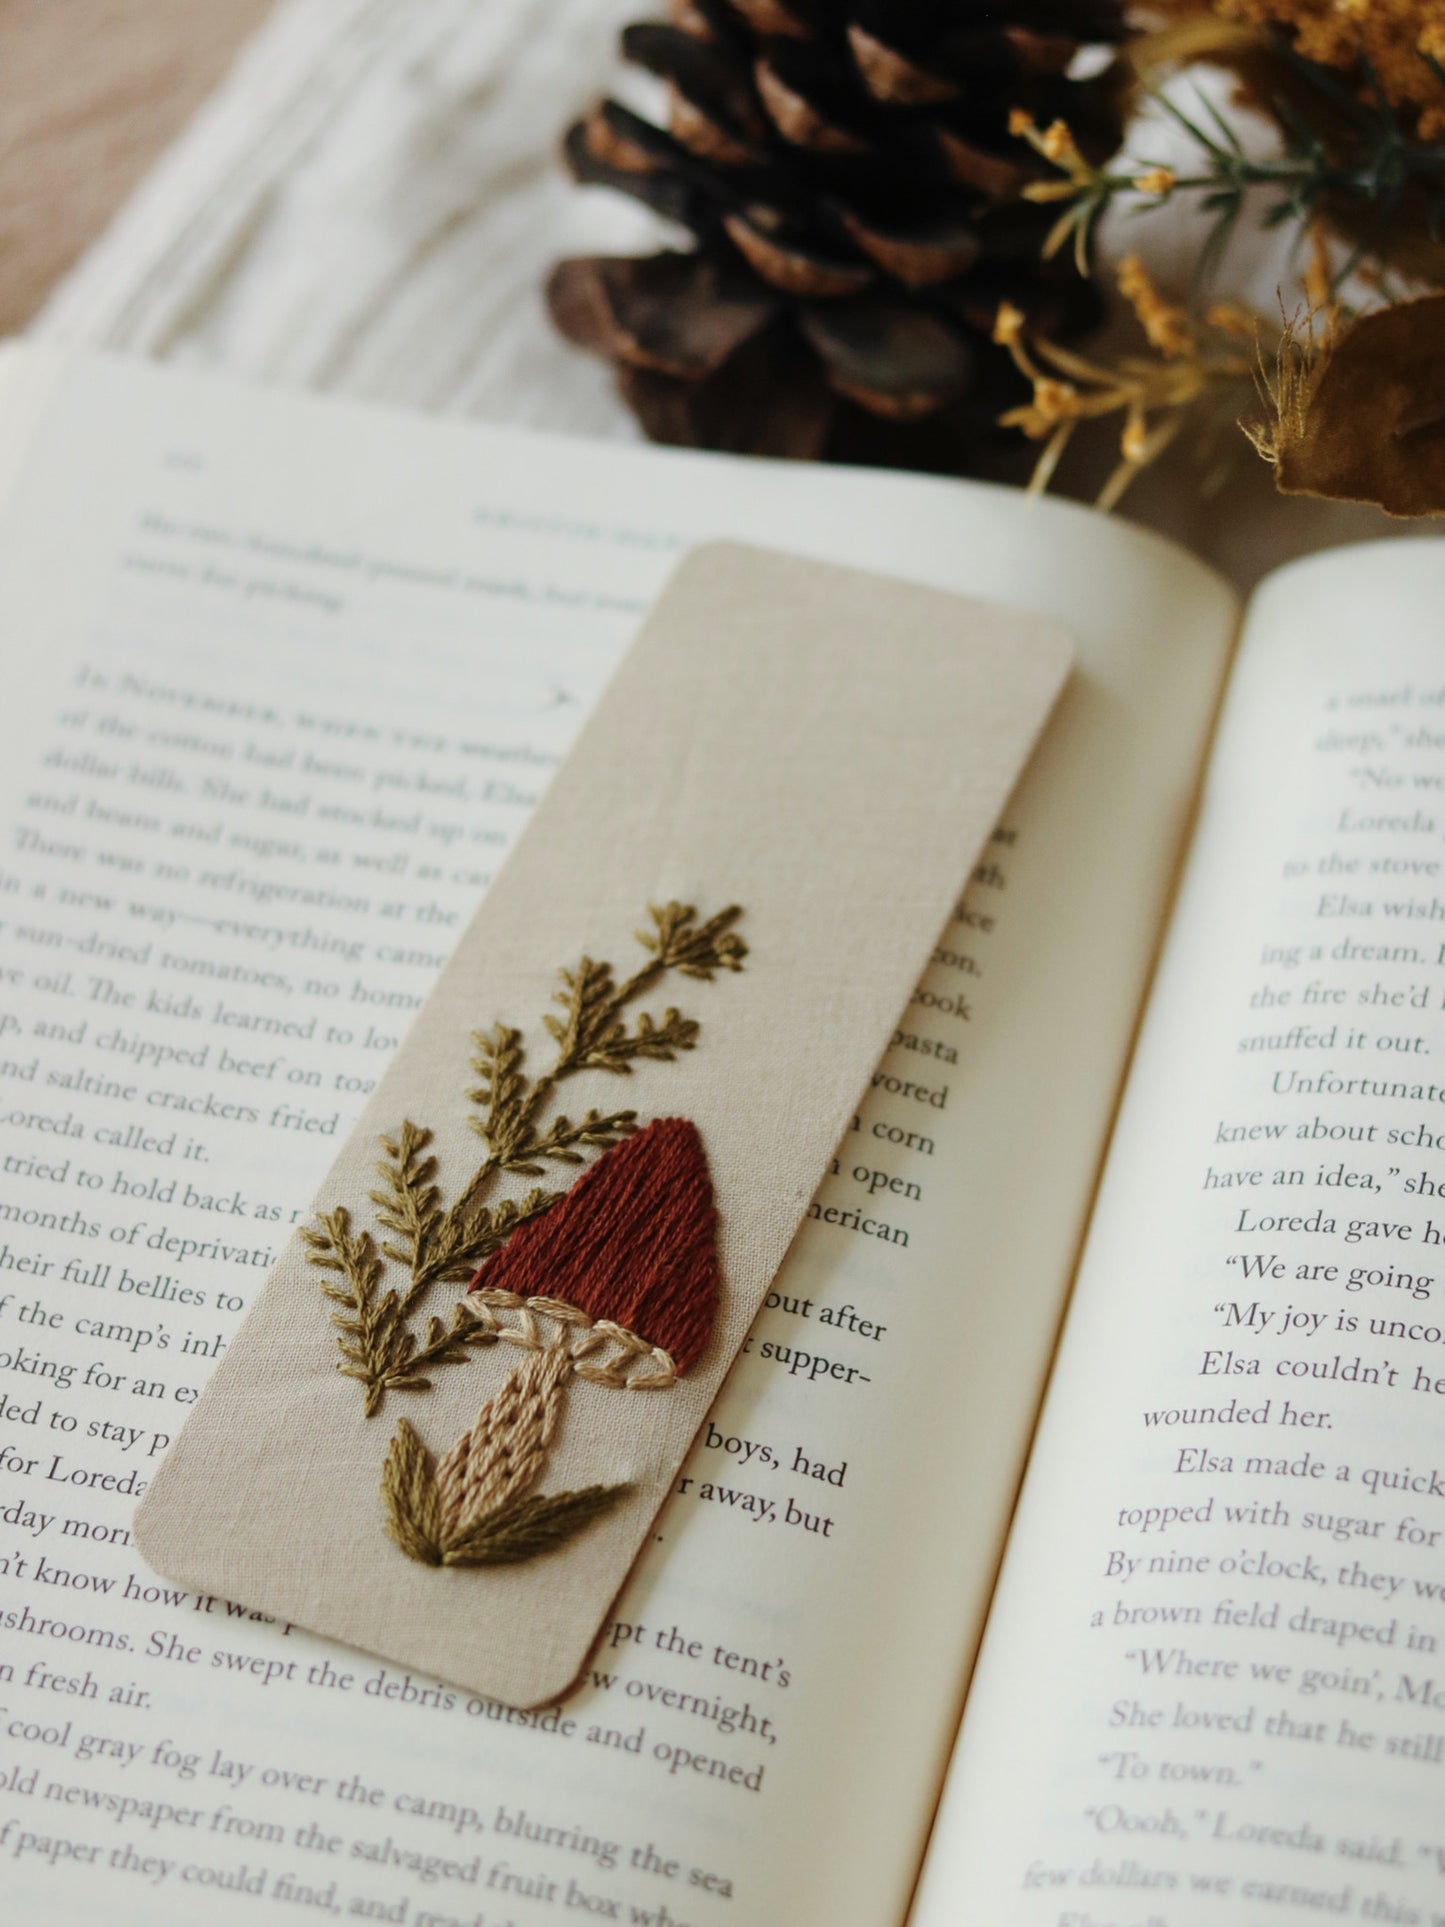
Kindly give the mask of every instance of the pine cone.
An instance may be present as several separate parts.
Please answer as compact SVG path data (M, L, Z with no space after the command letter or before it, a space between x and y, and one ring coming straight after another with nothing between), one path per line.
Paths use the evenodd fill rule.
M692 251L563 261L548 286L552 315L566 336L615 362L624 396L654 440L728 450L968 470L1001 443L996 417L1022 398L1017 370L990 338L996 308L1006 299L1053 341L1075 339L1098 319L1098 298L1069 261L1043 262L1039 250L1058 210L1019 199L1021 188L1048 171L1027 143L1008 134L1009 109L1023 107L1042 126L1062 117L1087 156L1103 159L1120 144L1119 91L1109 73L1079 82L1067 74L1079 46L1117 40L1123 31L1119 0L672 0L672 23L639 23L623 33L623 54L667 82L671 110L665 130L610 99L568 132L566 153L576 179L624 190L692 231Z

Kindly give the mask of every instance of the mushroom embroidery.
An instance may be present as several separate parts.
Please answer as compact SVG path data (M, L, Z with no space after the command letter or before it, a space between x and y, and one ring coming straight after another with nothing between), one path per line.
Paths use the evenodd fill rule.
M386 1463L382 1485L391 1537L408 1556L432 1565L477 1566L517 1563L561 1545L627 1494L627 1484L597 1485L555 1495L535 1495L574 1377L611 1391L663 1391L694 1364L708 1343L719 1295L715 1205L703 1144L695 1126L684 1118L659 1119L599 1159L547 1215L519 1228L503 1251L480 1269L471 1287L481 1323L526 1356L437 1465L407 1420L401 1420Z
M649 908L650 927L635 932L646 959L619 983L610 964L587 957L558 972L561 1012L540 1019L555 1049L540 1075L529 1069L522 1031L502 1022L473 1034L470 1126L486 1153L448 1205L432 1131L407 1119L382 1145L372 1202L379 1233L357 1228L345 1205L322 1212L300 1235L332 1309L340 1374L358 1383L368 1420L395 1394L425 1392L438 1368L462 1365L498 1344L514 1347L525 1357L438 1463L411 1422L401 1419L386 1455L382 1486L389 1534L405 1554L435 1567L513 1564L559 1547L625 1496L625 1483L549 1495L537 1493L573 1377L610 1390L662 1390L695 1363L709 1340L719 1292L715 1205L702 1139L692 1122L671 1116L639 1129L635 1110L589 1110L576 1119L555 1108L562 1083L587 1070L629 1077L639 1063L668 1063L696 1047L701 1025L670 1006L657 1013L631 1008L671 974L699 982L742 969L748 948L733 927L743 913L735 904L700 922L693 906L674 902ZM584 1165L596 1156L569 1191L535 1187L519 1198L492 1197L504 1176L541 1178L550 1167ZM453 1281L468 1287L447 1318L420 1313L434 1288Z

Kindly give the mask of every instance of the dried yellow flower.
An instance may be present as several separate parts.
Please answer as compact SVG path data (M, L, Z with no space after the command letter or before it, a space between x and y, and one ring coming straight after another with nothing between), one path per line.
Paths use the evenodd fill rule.
M1023 313L1011 303L1004 302L999 307L995 317L992 338L996 345L1010 347L1020 339L1025 321Z
M1147 453L1147 425L1142 415L1131 414L1126 421L1121 435L1120 448L1122 459L1131 466L1140 466L1145 461Z
M1174 170L1163 166L1156 166L1136 176L1132 184L1138 191L1155 196L1162 197L1167 196L1175 186L1176 178Z
M1151 345L1164 357L1181 357L1190 354L1195 346L1195 337L1184 310L1166 300L1158 291L1139 257L1131 253L1121 259L1117 271L1117 281L1121 293L1130 304Z
M1072 169L1076 166L1082 167L1084 163L1073 136L1066 123L1061 119L1057 119L1043 132L1040 149L1046 159L1058 167Z
M1427 62L1445 57L1445 0L1215 0L1215 11L1226 17L1289 29L1298 51L1308 59L1348 72L1367 62L1375 86L1393 106L1415 111L1419 138L1432 141L1445 135L1445 86Z
M1041 446L1029 489L1036 494L1045 490L1079 425L1110 416L1120 418L1120 458L1097 499L1104 511L1115 506L1136 475L1158 457L1197 406L1235 395L1250 381L1256 362L1253 318L1235 304L1221 304L1210 317L1216 333L1195 335L1183 310L1162 298L1136 255L1127 257L1118 265L1119 284L1154 346L1157 360L1128 354L1112 362L1091 360L1050 341L1046 335L1028 336L1024 317L1009 303L1002 303L995 316L993 335L1033 390L1029 401L998 417L1001 426L1016 429ZM1252 338L1248 354L1218 341L1219 331Z
M1237 339L1252 340L1255 336L1257 325L1255 316L1238 302L1219 302L1211 305L1207 311L1205 319L1209 327Z
M1034 401L1010 411L999 418L1001 425L1019 428L1029 440L1046 440L1060 429L1063 423L1073 421L1078 415L1077 405L1069 413L1061 412L1059 391L1069 391L1069 384L1056 382L1046 377L1047 391L1041 406L1036 388ZM1075 403L1077 398L1071 396L1070 401Z
M1063 421L1076 418L1080 412L1080 399L1078 391L1072 383L1052 377L1044 377L1035 382L1033 406L1046 425L1053 426Z

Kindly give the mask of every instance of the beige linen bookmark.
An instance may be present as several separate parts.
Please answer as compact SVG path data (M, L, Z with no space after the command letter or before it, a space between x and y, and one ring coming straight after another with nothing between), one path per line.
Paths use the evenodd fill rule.
M1051 624L928 590L729 544L697 550L680 568L493 886L258 1300L142 1502L135 1530L141 1552L162 1574L520 1707L554 1699L573 1682L768 1288L931 947L1018 776L1067 672L1071 648Z

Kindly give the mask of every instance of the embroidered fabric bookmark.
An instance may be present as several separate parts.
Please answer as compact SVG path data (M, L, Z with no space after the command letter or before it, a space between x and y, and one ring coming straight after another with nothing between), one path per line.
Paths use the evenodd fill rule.
M1061 687L1072 651L1053 625L920 588L724 543L695 552L680 568L496 881L142 1503L135 1526L141 1552L161 1573L520 1707L553 1700L573 1682L784 1256L836 1143Z

